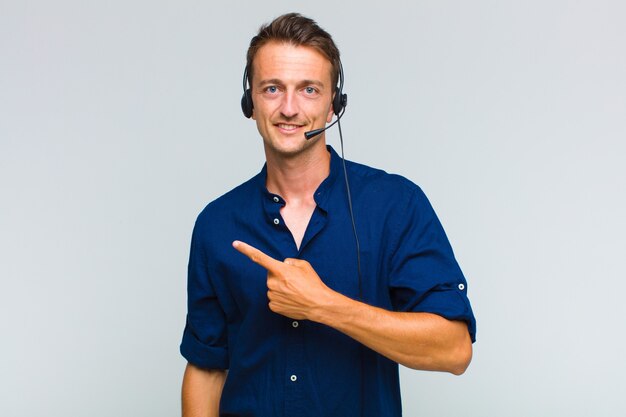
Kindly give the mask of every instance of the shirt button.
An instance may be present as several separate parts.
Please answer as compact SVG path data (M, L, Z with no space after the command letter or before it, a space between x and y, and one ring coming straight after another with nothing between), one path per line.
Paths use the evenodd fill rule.
M278 225L280 222L281 221L277 218L276 217L273 221L275 225Z
M296 328L299 326L299 322L297 321L293 321L292 324L293 327Z
M278 203L280 200L277 196L274 196L273 199L274 202Z
M464 290L465 289L465 285L462 283L461 282L458 286L459 291L460 290Z
M297 376L295 375L291 375L290 379L293 383L294 382L297 380Z

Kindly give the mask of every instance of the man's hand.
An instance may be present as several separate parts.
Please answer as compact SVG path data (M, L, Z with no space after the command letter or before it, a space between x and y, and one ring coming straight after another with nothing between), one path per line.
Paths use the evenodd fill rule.
M233 247L253 261L267 270L267 280L269 307L273 312L298 320L307 319L312 319L318 306L329 301L334 292L324 284L309 262L299 259L287 258L282 262L271 257L259 250L243 242L233 241Z

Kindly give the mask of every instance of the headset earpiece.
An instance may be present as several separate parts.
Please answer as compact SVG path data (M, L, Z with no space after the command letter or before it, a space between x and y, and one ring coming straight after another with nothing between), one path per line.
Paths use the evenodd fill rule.
M342 110L347 106L347 94L343 94L341 88L336 86L335 93L333 100L333 110L335 114L335 115L339 115Z
M246 118L250 118L252 116L253 112L253 104L251 95L251 91L249 88L245 90L241 100L241 106L243 113Z
M333 109L334 113L338 116L344 109L347 105L347 94L343 93L344 78L343 67L341 61L339 61L339 84L335 90L335 95L333 101Z
M251 90L248 86L248 71L246 66L243 76L243 90L244 92L241 99L241 106L243 113L246 118L250 118L253 113L253 103L252 99Z

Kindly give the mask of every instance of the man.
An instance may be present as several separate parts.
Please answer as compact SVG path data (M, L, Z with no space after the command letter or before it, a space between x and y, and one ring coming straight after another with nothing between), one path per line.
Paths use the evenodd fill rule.
M340 55L331 37L309 18L287 13L262 28L250 43L246 70L250 89L243 97L244 113L255 120L263 141L267 161L260 174L209 204L198 217L194 228L189 265L188 316L180 351L189 362L183 379L183 416L318 416L401 416L398 363L416 369L463 373L471 359L476 324L466 294L466 283L439 222L421 189L404 178L358 164L344 162L352 193L349 198L341 159L325 142L324 131L307 141L303 133L324 127L345 105L345 101L333 102L343 92L337 86L341 73Z

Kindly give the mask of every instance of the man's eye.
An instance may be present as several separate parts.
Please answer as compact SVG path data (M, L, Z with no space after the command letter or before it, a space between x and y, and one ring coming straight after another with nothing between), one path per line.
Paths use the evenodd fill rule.
M270 86L266 87L266 92L271 93L273 94L277 92L278 90L276 86Z
M306 93L309 94L314 94L316 91L317 90L313 87L306 87L305 90Z

